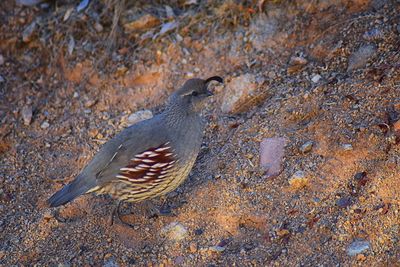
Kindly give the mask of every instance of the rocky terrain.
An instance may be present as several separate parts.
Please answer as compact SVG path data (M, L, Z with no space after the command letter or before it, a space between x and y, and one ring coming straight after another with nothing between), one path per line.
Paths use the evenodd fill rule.
M84 1L10 1L0 1L0 265L5 266L373 266L400 266L400 2L393 0L283 1L139 1L91 0L87 6ZM45 201L79 172L104 143L122 129L139 120L148 118L161 111L167 96L191 76L204 78L217 74L225 79L225 84L212 86L215 93L203 113L207 126L203 145L195 166L185 183L167 196L142 203L123 206L123 219L133 227L117 222L110 226L109 221L115 202L107 196L85 195L60 208L49 208ZM150 212L149 205L157 206L162 216Z

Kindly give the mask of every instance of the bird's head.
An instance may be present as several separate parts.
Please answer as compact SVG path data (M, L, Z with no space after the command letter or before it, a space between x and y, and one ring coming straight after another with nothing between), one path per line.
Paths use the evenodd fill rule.
M223 79L218 76L213 76L205 80L203 79L195 78L187 80L182 87L172 94L170 98L170 104L174 105L178 105L191 111L195 111L196 112L201 110L202 104L204 99L214 94L208 90L208 84L212 81L216 81L223 84Z

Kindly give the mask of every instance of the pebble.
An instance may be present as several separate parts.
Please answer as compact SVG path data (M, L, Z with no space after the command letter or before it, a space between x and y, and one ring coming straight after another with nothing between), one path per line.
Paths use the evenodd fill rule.
M3 56L3 55L0 54L0 66L4 64L5 60Z
M303 188L307 186L309 182L308 178L305 173L304 171L298 170L300 171L296 171L289 180L289 183L292 188L297 190Z
M127 119L128 124L131 125L144 120L152 118L153 116L152 112L149 110L141 110L131 114Z
M50 125L47 121L44 121L41 125L40 127L43 129L47 129Z
M98 32L102 32L104 28L103 27L100 23L96 22L94 25L95 30Z
M363 252L366 250L370 249L370 242L366 240L355 240L348 246L347 250L347 254L350 256L354 256Z
M313 142L311 141L307 141L307 142L303 144L300 148L300 151L303 153L307 153L311 151L313 146Z
M182 240L187 236L188 232L185 226L178 222L173 222L169 224L162 228L161 233L161 234L165 236L169 239L174 241L178 241Z
M74 92L73 97L74 98L78 98L79 96L78 92Z
M337 206L343 208L345 208L351 205L352 203L352 199L353 198L345 196L347 197L342 197L337 200L336 203Z
M367 45L363 45L358 49L351 54L349 58L348 66L347 71L348 71L361 68L365 66L369 59L375 55L377 51L376 45L372 44L365 44Z
M89 108L93 106L97 103L97 100L95 99L89 99L89 100L85 102L84 106L87 108Z
M314 83L318 83L322 77L321 75L317 74L315 75L311 78L312 83L313 82Z
M226 248L225 247L217 246L212 246L207 249L212 252L217 252L219 253L225 251Z
M343 150L348 151L353 150L353 146L350 144L343 144L342 147Z
M1 74L0 77L0 83L6 82L5 81L5 80L3 76Z
M199 228L194 231L195 235L199 235L203 234L204 231L201 229Z
M197 251L198 248L196 243L192 242L193 243L190 243L189 247L189 251L192 253L198 252Z
M30 25L25 28L22 34L22 38L23 42L27 43L31 41L37 27L37 25L36 21L33 21Z
M261 168L265 170L266 178L277 176L281 171L281 167L284 155L284 148L286 144L287 140L281 137L275 137L271 138L267 138L263 139L260 145L260 162Z
M291 57L289 64L292 65L306 65L308 62L308 60L303 57L295 56L293 57Z
M32 107L30 106L24 106L22 109L21 113L23 120L25 126L30 125L32 118Z

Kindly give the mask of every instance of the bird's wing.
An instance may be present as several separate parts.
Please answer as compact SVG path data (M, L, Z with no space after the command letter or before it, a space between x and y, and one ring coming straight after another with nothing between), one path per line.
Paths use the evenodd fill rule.
M93 159L81 173L90 173L96 180L96 185L100 186L116 179L122 179L126 176L139 178L143 171L138 171L138 169L134 172L125 170L128 168L132 169L141 168L145 165L138 167L140 163L151 166L150 161L160 160L160 163L165 163L170 157L169 152L165 154L160 153L162 148L169 147L168 142L168 135L165 134L164 124L158 123L156 116L153 120L137 124L127 128L103 146ZM145 162L139 162L139 159L143 160ZM167 152L167 148L163 151ZM152 160L150 156L154 156Z

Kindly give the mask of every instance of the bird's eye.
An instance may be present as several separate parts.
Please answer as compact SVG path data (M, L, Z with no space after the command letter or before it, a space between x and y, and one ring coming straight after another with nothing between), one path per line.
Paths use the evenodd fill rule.
M198 94L198 92L197 91L193 91L192 94L192 96L197 96Z

